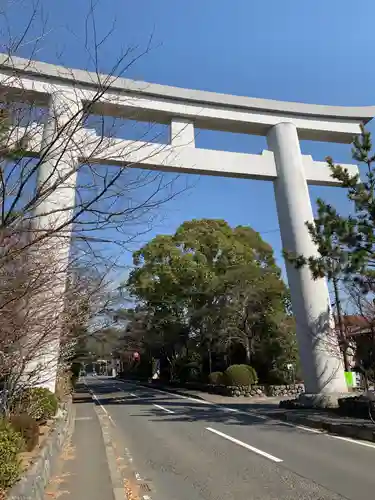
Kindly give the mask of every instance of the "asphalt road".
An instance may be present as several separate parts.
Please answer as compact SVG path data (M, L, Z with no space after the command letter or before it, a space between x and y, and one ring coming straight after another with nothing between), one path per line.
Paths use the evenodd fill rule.
M206 403L200 400L170 394L113 379L87 378L87 383L96 397L96 404L100 404L110 416L116 428L122 435L140 479L147 481L151 489L143 500L277 500L333 500L345 498L352 500L369 500L375 497L375 445L327 435L319 432L271 420L229 408Z

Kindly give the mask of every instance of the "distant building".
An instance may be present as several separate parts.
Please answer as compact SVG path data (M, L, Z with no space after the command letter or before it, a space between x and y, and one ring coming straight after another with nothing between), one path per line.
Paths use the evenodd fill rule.
M346 315L342 317L343 326L346 338L349 342L348 355L352 370L359 364L356 354L360 345L366 349L366 347L375 346L375 318L366 318L365 316L357 315ZM338 320L335 319L337 335L340 335Z

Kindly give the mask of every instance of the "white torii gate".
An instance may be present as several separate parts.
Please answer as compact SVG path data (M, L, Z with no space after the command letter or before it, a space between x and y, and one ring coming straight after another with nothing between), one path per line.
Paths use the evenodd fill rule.
M112 138L104 148L103 139L91 130L77 130L77 143L81 144L75 155L58 150L60 174L74 162L78 165L88 159L92 162L124 166L129 165L149 169L273 181L283 247L288 251L307 256L318 254L304 222L314 220L307 185L337 185L324 161L319 162L301 154L299 140L305 139L344 143L350 143L354 135L360 134L360 125L369 121L375 114L375 107L340 107L284 102L235 96L145 83L32 61L0 55L0 91L17 99L28 100L49 106L51 119L43 128L36 124L28 148L30 153L37 154L55 138L53 130L57 124L65 122L97 96L100 82L112 82L92 107L93 112L104 115L126 117L170 125L170 145L157 144L138 141L134 148L134 141ZM347 389L336 337L332 338L332 318L328 289L324 278L314 281L309 270L304 268L298 270L287 262L286 266L294 313L296 318L299 349L307 393L316 394L323 399L339 393L346 393ZM194 127L207 129L267 136L269 150L257 155L194 148ZM63 192L52 193L38 209L38 214L45 214L52 203L62 207L73 207L75 195L75 177L73 174ZM51 159L42 164L39 178L44 179ZM352 175L358 172L356 165L344 165ZM49 223L48 217L40 215L41 226ZM68 259L70 243L66 243L64 259ZM15 135L23 136L24 132L20 126ZM61 217L69 217L66 210Z

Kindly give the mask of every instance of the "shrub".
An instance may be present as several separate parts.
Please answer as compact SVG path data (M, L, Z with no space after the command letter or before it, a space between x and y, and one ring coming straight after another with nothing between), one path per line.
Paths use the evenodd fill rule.
M12 426L16 431L20 433L24 441L26 451L31 451L38 445L39 439L39 425L36 420L29 415L25 413L18 415L14 415L10 418L10 422Z
M182 363L177 366L176 373L178 379L183 383L187 382L191 382L198 381L201 375L200 366L198 362L194 361L189 361L183 360Z
M211 372L213 373L209 374L208 379L209 383L215 385L220 385L224 384L224 377L225 379L223 372L216 371L218 372Z
M28 388L24 390L18 399L14 404L12 410L12 414L21 414L26 413L38 421L44 421L53 417L56 413L58 405L57 397L49 389L41 387L34 387L32 388Z
M249 365L245 365L250 374L251 380L253 381L249 384L251 385L259 383L258 382L258 376L256 371L253 367Z
M233 386L247 386L251 385L256 384L258 380L257 375L255 371L251 366L245 365L231 365L225 370L224 375L224 380L226 385Z
M22 469L19 454L24 448L24 442L20 433L15 430L10 423L4 420L0 420L0 489L4 489L8 488L14 484L20 476Z

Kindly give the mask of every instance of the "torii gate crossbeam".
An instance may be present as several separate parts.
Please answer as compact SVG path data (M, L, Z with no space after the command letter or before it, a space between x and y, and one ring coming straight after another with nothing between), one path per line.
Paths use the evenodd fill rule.
M50 118L57 123L65 121L79 109L91 104L90 111L95 113L171 124L171 136L169 145L136 142L119 139L113 139L98 153L97 143L104 140L91 130L79 130L81 146L74 156L60 158L62 172L73 161L77 163L88 161L107 164L132 166L162 170L266 180L273 181L283 248L291 252L308 256L316 255L317 251L308 233L305 222L314 220L307 184L324 185L336 185L325 164L301 154L299 140L304 139L348 143L359 133L361 124L366 123L375 115L375 107L339 107L274 101L177 88L113 77L32 61L0 55L0 92L14 98L50 106ZM324 279L314 281L309 270L305 268L298 270L286 262L287 273L297 325L297 333L306 391L324 399L347 391L343 369L336 338L332 333L332 316L327 285ZM269 149L260 155L253 155L195 148L194 130L200 128L260 135L266 135ZM28 145L29 153L37 155L51 139L51 121L41 128L38 124L30 126L34 131ZM75 185L71 183L64 196L52 194L44 203L58 202L61 207L73 205ZM359 172L355 164L345 166L353 174ZM104 82L106 86L99 99L95 99ZM25 133L20 127L15 136ZM46 212L45 207L38 207L40 213ZM48 169L48 160L40 168ZM41 220L42 225L49 222Z

